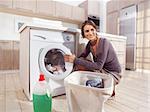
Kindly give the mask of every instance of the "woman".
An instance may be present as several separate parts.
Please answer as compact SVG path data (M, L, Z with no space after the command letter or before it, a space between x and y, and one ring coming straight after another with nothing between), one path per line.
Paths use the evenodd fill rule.
M74 55L66 55L65 57L65 61L71 62L74 63L75 67L76 65L80 65L80 67L84 67L86 70L93 71L98 71L103 72L107 74L112 76L114 80L114 86L119 83L119 82L121 78L121 74L120 76L121 71L121 67L117 58L116 54L112 45L107 39L99 37L97 34L97 31L96 26L93 21L89 20L87 20L82 24L81 33L83 37L89 40L83 53L78 57L77 57ZM93 57L93 62L86 60L86 56L87 57L89 53L92 53ZM114 89L112 96L115 96L115 86Z

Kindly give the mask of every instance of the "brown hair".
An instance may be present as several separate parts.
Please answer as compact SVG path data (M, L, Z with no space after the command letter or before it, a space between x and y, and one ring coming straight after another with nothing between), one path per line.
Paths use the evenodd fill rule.
M85 38L84 33L84 29L85 25L89 25L93 26L96 30L97 32L97 28L95 23L91 20L87 20L82 24L81 31L82 37Z

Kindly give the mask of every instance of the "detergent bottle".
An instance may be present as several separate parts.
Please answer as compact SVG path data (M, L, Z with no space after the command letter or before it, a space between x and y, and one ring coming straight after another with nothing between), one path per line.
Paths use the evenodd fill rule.
M51 112L52 110L52 102L51 91L50 87L46 81L45 80L44 74L41 73L39 79L39 80L35 85L33 89L33 104L34 112Z

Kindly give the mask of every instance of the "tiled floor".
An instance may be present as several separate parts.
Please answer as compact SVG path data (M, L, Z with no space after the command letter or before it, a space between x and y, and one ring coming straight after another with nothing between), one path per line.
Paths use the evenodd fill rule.
M117 92L116 96L114 100L110 100L105 103L105 111L108 112L148 112L150 109L150 73L143 73L128 71L126 71L120 83L117 88ZM28 101L22 91L21 86L19 80L19 72L17 71L6 71L4 72L0 72L0 112L33 112L32 102ZM53 112L67 112L67 109L66 98L64 94L63 96L61 96L53 98Z

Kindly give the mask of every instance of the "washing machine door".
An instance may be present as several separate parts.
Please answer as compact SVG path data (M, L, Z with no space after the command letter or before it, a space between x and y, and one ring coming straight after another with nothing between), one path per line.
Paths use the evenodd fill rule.
M45 76L54 80L61 80L63 79L70 74L73 68L73 64L69 62L65 62L64 59L64 55L67 54L71 54L70 50L64 46L60 44L61 45L56 45L52 47L52 45L41 49L39 56L39 65L41 72L45 74Z

